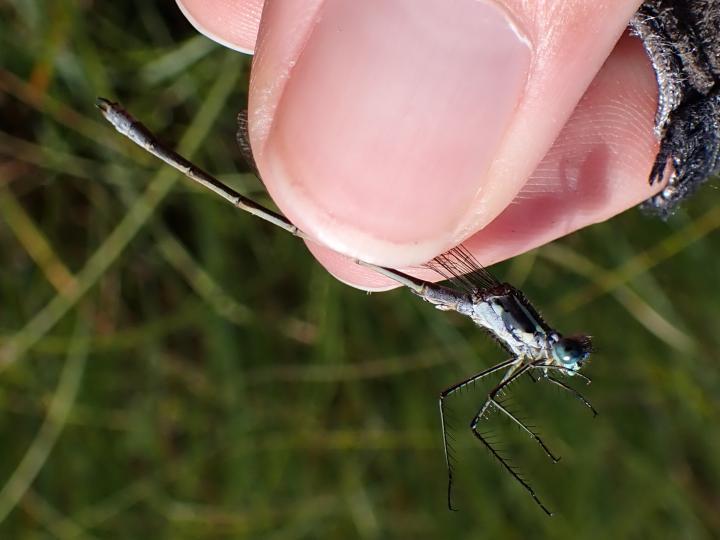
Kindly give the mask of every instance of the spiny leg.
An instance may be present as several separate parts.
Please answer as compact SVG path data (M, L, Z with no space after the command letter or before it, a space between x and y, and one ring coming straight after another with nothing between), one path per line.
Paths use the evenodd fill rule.
M590 409L595 418L598 414L594 407L592 405L580 392L561 381L552 377L548 375L546 379L571 393L587 407Z
M514 414L505 407L504 404L496 399L498 393L502 392L505 387L525 373L529 375L534 366L531 364L522 367L515 372L510 371L503 379L499 385L492 391L483 407L475 418L476 421L483 417L488 406L492 404L495 408L507 416L529 435L539 444L546 454L555 464L561 459L555 456L549 448L537 434Z
M515 468L510 465L482 435L473 428L473 433L489 451L501 464L505 469L530 495L536 503L548 516L552 516L553 514L541 501L531 486L518 472Z
M473 434L490 452L500 463L511 476L524 488L547 515L552 516L552 512L543 504L531 486L518 472L515 468L511 466L489 442L485 436L477 430L478 424L491 404L501 409L495 398L500 391L523 374L529 371L531 366L526 365L519 368L511 367L499 385L494 388L489 395L483 406L475 416L470 425ZM542 446L551 457L554 458L545 445L536 437ZM511 414L511 418L517 422L517 420Z
M555 456L539 436L532 429L519 419L502 404L494 398L492 402L496 408L507 416L540 445L548 457L555 463L559 462L560 458Z
M449 449L447 424L444 403L445 398L459 390L497 371L505 368L519 361L519 358L511 358L483 371L446 389L440 394L439 403L443 441L443 446L448 476L447 501L449 510L454 510L452 503L452 494L453 476L452 457Z

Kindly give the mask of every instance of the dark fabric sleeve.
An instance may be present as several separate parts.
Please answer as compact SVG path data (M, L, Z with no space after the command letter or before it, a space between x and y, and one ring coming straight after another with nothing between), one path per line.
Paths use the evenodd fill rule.
M687 197L720 168L720 89L718 83L720 79L720 0L648 0L643 4L630 23L630 28L642 41L655 70L659 89L659 100L655 123L655 132L661 143L649 180L651 185L662 179L669 165L674 169L668 185L662 192L643 203L642 208L663 217L669 216L681 201Z

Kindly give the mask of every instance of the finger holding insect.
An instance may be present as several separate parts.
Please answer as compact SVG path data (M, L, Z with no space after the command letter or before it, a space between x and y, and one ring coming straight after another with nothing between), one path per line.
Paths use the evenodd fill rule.
M423 263L485 225L506 208L551 144L636 9L637 2L546 1L532 9L520 1L489 2L428 0L414 3L409 11L404 1L359 3L345 0L266 2L250 91L250 133L259 168L274 199L293 222L324 244L353 257L391 267ZM605 218L640 200L631 192L589 216L585 223ZM232 7L222 16L216 10L215 17L232 21L238 7ZM355 275L342 279L362 286L362 279ZM582 225L569 204L570 220ZM342 269L329 268L342 278Z
M653 122L657 100L657 85L653 71L640 42L627 35L620 42L581 101L555 143L512 203L493 221L468 239L464 245L486 266L536 247L583 227L609 218L645 200L660 187L650 187L647 180L658 146L653 130ZM319 246L308 246L318 260L338 279L355 286L371 290L383 290L397 285L348 264L346 259ZM439 278L430 273L407 269L411 273L428 280Z

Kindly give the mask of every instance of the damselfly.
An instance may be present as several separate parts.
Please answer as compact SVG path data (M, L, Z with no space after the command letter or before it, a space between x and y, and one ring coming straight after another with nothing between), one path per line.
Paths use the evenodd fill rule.
M589 379L579 372L591 352L591 338L584 335L565 337L546 324L521 291L509 284L497 281L462 245L426 264L449 281L449 287L416 278L401 271L356 260L357 264L367 267L408 288L419 297L443 311L455 311L472 319L474 323L488 331L511 356L506 360L448 388L440 394L439 402L443 444L448 477L447 504L452 509L453 466L448 443L448 433L444 403L448 396L496 372L503 372L501 380L490 392L470 423L471 432L477 438L547 514L552 515L530 486L495 448L479 429L481 422L492 409L506 416L537 442L553 463L559 460L534 431L504 406L498 397L512 383L525 374L535 381L547 381L571 393L595 414L595 409L579 392L559 379L555 375L579 376L589 384ZM283 216L241 195L163 144L142 124L136 120L118 104L101 98L97 103L104 116L118 131L146 150L175 168L194 181L215 192L235 206L306 240L313 240ZM254 167L246 132L247 126L246 117L240 114L238 138L241 149Z

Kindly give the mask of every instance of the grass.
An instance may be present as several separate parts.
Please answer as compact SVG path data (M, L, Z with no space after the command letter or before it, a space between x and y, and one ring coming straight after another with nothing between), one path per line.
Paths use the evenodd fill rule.
M402 290L370 296L337 283L314 262L300 242L236 211L185 182L115 134L93 109L96 95L114 96L171 142L242 191L267 203L261 184L248 173L234 146L234 116L245 102L250 61L198 37L173 7L159 2L110 3L27 1L0 5L0 379L0 538L246 538L260 539L613 537L712 538L720 534L720 383L718 315L720 281L718 192L707 188L667 224L632 211L494 268L497 274L520 285L559 329L591 331L599 347L588 372L595 382L584 392L601 413L596 420L564 394L528 383L517 386L516 399L564 460L553 466L517 430L498 428L512 455L557 517L548 520L462 428L483 395L481 387L453 400L459 461L456 514L445 510L445 481L436 398L442 388L501 359L503 353L465 320L437 313Z

